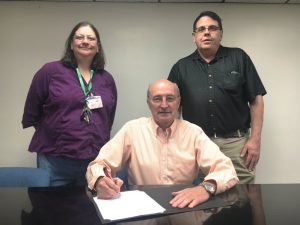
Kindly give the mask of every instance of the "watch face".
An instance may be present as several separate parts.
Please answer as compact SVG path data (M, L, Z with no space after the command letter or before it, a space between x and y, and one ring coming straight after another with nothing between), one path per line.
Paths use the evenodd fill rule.
M209 184L205 183L204 182L204 186L207 191L212 194L216 193L215 192L215 188L214 185Z

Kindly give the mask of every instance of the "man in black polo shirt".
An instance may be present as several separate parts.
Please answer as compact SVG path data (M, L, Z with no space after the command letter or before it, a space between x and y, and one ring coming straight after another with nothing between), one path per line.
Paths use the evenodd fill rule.
M259 159L260 153L261 133L263 122L263 115L264 109L263 96L266 92L253 63L248 55L241 48L232 48L224 47L220 44L222 39L223 33L221 18L216 13L209 11L204 11L195 20L193 26L193 39L198 49L190 55L179 60L171 69L168 79L176 83L180 89L181 97L181 108L183 118L202 127L206 133L220 148L223 153L231 158L236 170L241 183L252 183L254 180L254 171Z

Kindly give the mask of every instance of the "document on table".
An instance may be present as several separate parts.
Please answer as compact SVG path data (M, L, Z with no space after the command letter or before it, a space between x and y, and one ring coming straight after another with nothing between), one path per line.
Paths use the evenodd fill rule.
M98 199L97 197L92 197L98 207L99 210L104 220L117 220L129 218L138 216L154 214L162 213L166 210L161 206L153 199L143 191L135 190L129 191L121 192L118 198L106 200L102 199Z

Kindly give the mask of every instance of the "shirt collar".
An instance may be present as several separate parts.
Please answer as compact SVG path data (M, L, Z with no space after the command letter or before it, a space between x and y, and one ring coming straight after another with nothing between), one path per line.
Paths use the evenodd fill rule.
M227 54L227 52L226 52L224 47L221 44L216 54L216 56L214 60L213 61L218 59L221 58L225 57ZM195 60L200 60L204 62L205 62L200 55L197 49L196 49L192 55L192 59Z
M227 52L223 46L221 44L217 52L216 57L217 58L222 58L226 56L227 56Z
M175 119L171 126L169 128L168 127L166 131L167 133L167 137L169 138L173 136L178 124L178 119ZM151 124L153 132L153 134L154 132L157 136L160 129L161 131L161 129L156 123L153 118L152 116L151 118Z

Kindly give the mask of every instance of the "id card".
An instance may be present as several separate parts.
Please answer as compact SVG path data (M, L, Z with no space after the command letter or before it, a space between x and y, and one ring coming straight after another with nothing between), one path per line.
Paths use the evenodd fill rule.
M90 110L100 108L104 107L103 106L103 105L102 101L101 96L88 96L90 97L86 98L86 102L87 106Z

